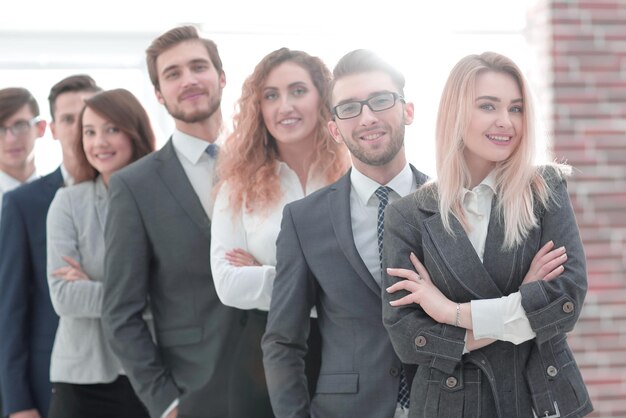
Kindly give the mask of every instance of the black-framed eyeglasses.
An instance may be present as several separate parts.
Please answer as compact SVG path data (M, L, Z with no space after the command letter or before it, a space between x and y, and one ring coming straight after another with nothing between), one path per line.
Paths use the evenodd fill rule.
M11 126L8 127L0 126L0 139L6 138L9 129L15 137L23 136L28 132L30 128L40 121L40 117L35 117L30 120L26 121L27 120L20 120L16 122Z
M355 101L339 104L332 109L332 112L337 118L342 120L349 119L359 116L362 112L363 106L366 105L374 112L380 112L391 108L395 105L397 100L404 102L404 98L398 94L393 92L386 92L370 97L369 99L361 101Z

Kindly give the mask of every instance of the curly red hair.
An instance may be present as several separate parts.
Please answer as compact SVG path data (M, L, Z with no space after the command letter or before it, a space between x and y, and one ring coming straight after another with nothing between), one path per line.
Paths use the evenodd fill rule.
M327 130L327 123L331 116L326 104L328 98L331 73L321 59L311 56L304 52L281 48L265 56L257 65L254 71L243 83L242 94L237 103L238 111L234 117L234 131L226 140L218 165L219 186L227 181L230 191L230 206L235 213L240 210L244 204L247 211L268 209L280 199L281 193L280 181L277 170L279 155L275 140L267 130L262 116L260 103L263 86L270 72L279 65L286 62L293 62L308 71L321 99L314 141L315 147L311 169L318 173L324 173L327 183L332 183L345 173L349 165L349 157L344 145L334 141Z

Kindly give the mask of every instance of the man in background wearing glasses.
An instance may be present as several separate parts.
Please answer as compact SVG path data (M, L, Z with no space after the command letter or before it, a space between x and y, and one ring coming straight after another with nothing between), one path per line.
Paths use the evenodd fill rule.
M368 50L356 50L344 56L334 68L330 102L333 118L327 125L335 140L344 142L351 153L353 168L336 183L285 207L280 234L277 240L277 272L263 345L265 370L273 409L277 417L366 417L387 418L408 416L409 386L413 370L403 367L395 353L382 323L381 275L382 223L386 204L410 193L427 180L426 176L407 163L404 146L405 127L413 121L414 106L403 98L404 76ZM322 366L314 397L309 399L304 367L310 310L316 306L322 339Z
M37 178L34 161L34 148L35 140L45 134L46 122L39 119L39 106L30 92L23 88L5 88L0 91L0 214L1 216L3 194L26 182L31 181Z
M46 418L52 390L49 375L51 353L58 321L50 299L47 280L46 220L48 209L57 190L61 187L71 185L77 168L74 148L79 140L78 120L86 99L101 90L88 75L73 75L58 82L52 87L48 98L51 118L50 127L52 136L60 141L63 159L61 166L53 172L14 190L4 195L4 209L0 225L0 340L0 385L4 402L3 416L11 418ZM39 109L33 110L29 104L21 106L17 100L19 111L7 120L0 118L0 144L8 151L23 146L29 150L26 154L32 154L32 146L35 138L43 133L45 122L38 122ZM0 100L0 110L9 102ZM6 89L15 91L25 93L24 89ZM31 96L23 94L23 100Z
M2 202L4 193L12 190L24 183L38 178L34 163L34 146L35 140L44 134L46 125L45 121L39 121L39 108L37 102L29 91L23 88L5 88L0 91L0 217L2 213ZM0 412L2 409L2 401L0 397Z

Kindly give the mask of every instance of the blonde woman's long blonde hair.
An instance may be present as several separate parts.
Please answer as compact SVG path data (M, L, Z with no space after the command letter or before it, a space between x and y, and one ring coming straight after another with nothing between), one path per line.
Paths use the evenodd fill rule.
M471 229L465 216L462 206L463 188L469 188L471 177L464 158L464 143L463 138L469 126L475 99L475 87L477 78L480 74L490 71L507 74L513 77L519 87L523 97L523 135L517 148L507 160L497 163L495 169L496 182L497 214L503 221L505 231L503 248L511 248L521 243L531 229L538 224L534 209L536 203L547 205L551 193L534 161L536 140L535 135L534 109L530 92L526 80L515 63L505 56L492 52L486 52L479 55L469 55L460 60L452 70L445 85L439 106L436 129L436 159L438 183L439 205L445 229L452 234L450 214L456 217L467 232Z

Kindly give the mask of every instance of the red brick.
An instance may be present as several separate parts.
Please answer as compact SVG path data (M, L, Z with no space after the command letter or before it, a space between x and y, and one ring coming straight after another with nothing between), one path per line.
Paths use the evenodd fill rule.
M579 1L574 3L576 7L582 10L588 9L589 10L608 9L614 11L620 10L624 6L619 4L615 1Z

